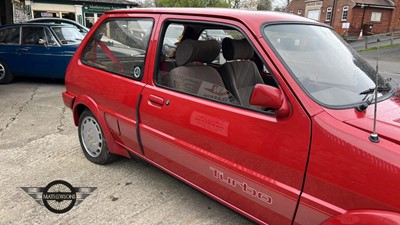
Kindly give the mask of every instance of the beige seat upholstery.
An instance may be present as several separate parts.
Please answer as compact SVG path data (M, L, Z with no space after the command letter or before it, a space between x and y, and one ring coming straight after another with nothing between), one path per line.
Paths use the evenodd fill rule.
M219 70L226 87L236 98L242 106L250 107L255 108L259 108L261 107L251 106L249 101L254 87L257 84L264 84L263 80L255 63L250 60L254 55L254 51L252 47L246 39L238 40L234 40L229 38L225 38L222 43L222 49L223 55L227 62L220 67Z
M168 76L169 82L169 86L179 91L193 94L204 97L226 102L230 102L229 94L225 88L224 84L217 70L207 64L216 59L220 52L220 44L214 40L200 41L187 39L182 41L177 48L175 57L177 66L169 72Z

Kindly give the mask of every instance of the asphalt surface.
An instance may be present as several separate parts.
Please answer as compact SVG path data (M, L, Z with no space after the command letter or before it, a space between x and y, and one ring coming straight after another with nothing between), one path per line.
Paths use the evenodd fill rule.
M123 159L106 166L100 166L89 162L84 156L80 147L77 135L77 129L73 124L71 111L63 105L61 93L65 88L61 82L23 79L8 85L0 85L0 188L0 224L147 224L155 224L159 225L168 224L244 224L253 224L252 222L157 168L137 159ZM65 180L75 187L98 187L82 203L63 214L55 214L39 204L20 187L44 187L54 180Z
M65 89L62 82L45 80L29 79L20 79L8 85L0 85L0 187L0 224L155 224L159 225L166 224L235 224L253 224L252 222L157 168L137 159L123 159L106 166L100 166L89 162L83 155L77 136L77 129L73 124L71 111L62 104L61 92ZM63 214L55 214L39 204L20 187L43 187L55 180L64 180L76 187L98 187L82 203ZM400 47L381 51L380 58L380 70L382 74L400 81ZM376 51L360 53L375 67Z
M388 78L390 77L391 78L399 84L400 84L400 46L396 47L387 49L380 49L378 55L378 50L370 51L360 52L360 55L366 59L375 69L377 64L378 64L378 70L380 74Z

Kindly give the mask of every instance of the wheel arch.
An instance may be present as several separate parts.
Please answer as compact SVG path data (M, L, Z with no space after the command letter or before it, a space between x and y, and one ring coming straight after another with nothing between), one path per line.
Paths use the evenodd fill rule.
M81 96L74 101L73 112L74 124L78 127L80 115L86 110L87 110L91 111L98 121L100 125L106 139L108 146L110 152L114 154L120 155L128 158L132 158L127 150L122 148L118 145L116 143L105 121L104 117L99 108L97 103L94 100L87 96Z
M383 211L379 210L352 210L343 214L333 217L321 224L324 225L346 225L350 224L354 225L375 224L379 224L396 225L400 224L400 214L396 212Z

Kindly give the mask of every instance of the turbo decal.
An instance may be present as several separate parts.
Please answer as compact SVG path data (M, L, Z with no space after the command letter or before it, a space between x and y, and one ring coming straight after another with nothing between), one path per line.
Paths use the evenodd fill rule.
M216 169L210 166L210 170L212 170L213 176L213 177L222 182L235 188L239 189L244 192L266 203L271 204L272 204L272 199L270 196L251 187L245 182L243 182L239 181L227 176L225 176L223 172Z

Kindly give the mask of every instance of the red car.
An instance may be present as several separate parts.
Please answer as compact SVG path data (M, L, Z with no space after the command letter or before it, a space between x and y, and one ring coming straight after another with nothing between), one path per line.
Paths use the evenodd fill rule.
M127 157L137 156L166 171L231 208L260 224L400 224L400 96L397 84L378 75L373 68L345 43L330 27L305 18L283 13L221 9L186 9L162 8L118 10L107 12L90 31L73 57L66 72L66 91L62 93L65 105L72 109L83 151L88 160L98 164L111 163L119 155ZM212 38L205 40L200 35L211 30L222 31L229 35L220 42Z

